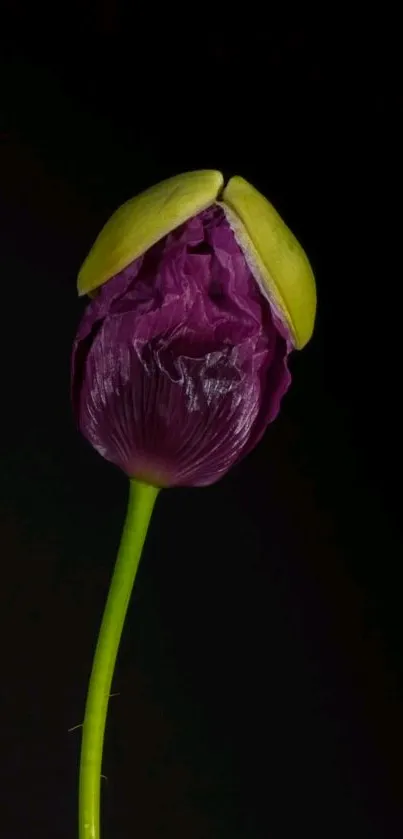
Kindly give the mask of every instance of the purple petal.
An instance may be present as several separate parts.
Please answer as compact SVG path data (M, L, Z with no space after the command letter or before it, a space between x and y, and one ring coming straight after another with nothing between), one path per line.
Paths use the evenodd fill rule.
M289 337L262 295L220 207L214 206L188 221L104 285L86 309L74 346L72 376L73 407L81 431L99 452L130 475L160 486L207 485L218 479L255 445L279 410L281 398L291 383L286 361L290 346Z

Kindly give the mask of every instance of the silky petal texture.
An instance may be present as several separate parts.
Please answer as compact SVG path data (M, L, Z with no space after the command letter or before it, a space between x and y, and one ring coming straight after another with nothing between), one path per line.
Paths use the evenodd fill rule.
M72 367L73 410L82 433L100 454L129 475L159 486L203 486L215 482L254 447L279 410L281 399L291 382L286 359L292 347L290 335L260 291L221 208L217 204L194 217L160 241L104 285L86 308L74 345Z

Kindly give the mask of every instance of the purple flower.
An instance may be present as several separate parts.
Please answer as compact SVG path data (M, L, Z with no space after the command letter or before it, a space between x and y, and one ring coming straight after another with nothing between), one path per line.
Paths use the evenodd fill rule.
M290 331L261 290L238 243L221 205L212 204L166 235L103 284L86 309L74 345L72 368L73 409L79 428L95 449L129 476L157 486L203 486L215 482L252 449L279 412L281 400L291 381L286 361L292 346Z

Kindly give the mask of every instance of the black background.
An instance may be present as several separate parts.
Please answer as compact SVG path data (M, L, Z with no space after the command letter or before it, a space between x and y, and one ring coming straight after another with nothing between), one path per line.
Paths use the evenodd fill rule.
M68 730L81 722L92 655L125 512L127 480L87 447L74 428L69 405L70 348L84 303L75 297L76 272L101 225L120 202L160 179L193 168L219 168L228 176L239 172L270 198L307 250L317 277L319 306L315 336L307 349L292 360L294 383L278 419L254 453L217 485L205 490L166 490L158 500L122 641L109 712L104 760L103 837L285 839L303 833L315 837L393 837L402 834L402 608L400 341L402 146L399 44L394 22L312 17L275 19L269 6L267 22L250 7L239 13L199 6L173 16L150 8L150 17L117 3L70 4L52 11L6 2L3 20L1 230L2 457L1 462L1 826L5 836L75 837L80 729Z

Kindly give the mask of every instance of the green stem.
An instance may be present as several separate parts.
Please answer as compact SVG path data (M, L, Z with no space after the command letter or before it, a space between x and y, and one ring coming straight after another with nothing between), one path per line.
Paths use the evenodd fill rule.
M79 839L100 839L100 790L102 754L107 710L116 658L125 618L141 554L158 491L155 487L131 480L127 513L115 567L108 595L97 643L88 690L83 728L80 770L79 797Z

